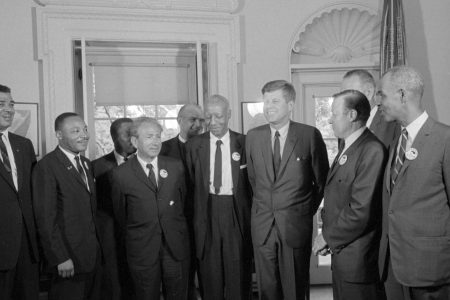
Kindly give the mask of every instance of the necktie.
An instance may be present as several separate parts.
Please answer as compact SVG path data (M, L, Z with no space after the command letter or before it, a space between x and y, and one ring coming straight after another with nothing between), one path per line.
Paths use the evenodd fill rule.
M273 164L275 177L275 179L277 175L280 167L281 161L280 138L279 140L280 135L278 130L277 132L276 130L275 135L274 145L273 156Z
M401 130L400 142L400 146L397 152L396 158L394 164L392 165L391 172L391 190L395 184L397 178L403 165L405 159L406 145L408 134L407 130L405 128Z
M124 162L126 162L128 159L128 157L126 156L123 157Z
M82 179L86 186L87 186L87 182L84 170L80 162L80 158L79 156L75 156L75 158L77 169Z
M335 166L339 159L339 158L341 155L345 147L345 140L341 139L339 140L338 141L338 153L335 158L332 165L332 169Z
M6 147L2 139L3 135L3 133L0 133L0 150L4 166L6 170L10 173L11 173L11 167L9 158Z
M222 153L221 149L222 141L217 139L216 144L215 162L214 165L214 180L213 184L215 192L215 194L219 194L220 190L220 188L222 185Z
M155 174L153 170L153 165L151 164L147 164L146 166L149 170L149 172L148 177L151 183L156 187L157 187L157 184Z

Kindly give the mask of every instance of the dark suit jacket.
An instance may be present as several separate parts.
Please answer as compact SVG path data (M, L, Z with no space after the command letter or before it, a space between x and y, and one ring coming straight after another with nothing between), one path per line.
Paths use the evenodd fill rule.
M187 145L187 161L190 177L195 186L194 201L194 227L197 255L199 259L203 258L205 247L205 242L210 224L209 186L210 178L210 131L190 139ZM231 169L233 185L233 190L234 206L240 229L243 241L247 246L251 245L250 228L251 191L247 175L247 170L245 148L245 136L230 130L230 153ZM238 160L232 159L233 155L240 158ZM238 157L235 153L239 154Z
M394 188L390 191L391 164L396 155L396 144L399 139L393 140L386 169L383 190L383 231L380 248L380 270L384 276L386 271L387 248L389 243L390 256L394 275L401 284L414 287L440 285L450 283L450 127L428 118L418 133L412 145L416 149L418 154L414 160L406 159L397 179Z
M400 134L400 125L396 121L390 122L386 122L381 114L380 110L378 108L376 113L369 128L375 135L384 145L388 149L393 140Z
M180 260L189 258L189 238L186 220L183 212L185 195L184 169L180 161L169 157L158 156L158 163L159 175L157 188L150 182L136 156L125 163L114 169L112 175L113 182L112 197L115 215L122 231L126 247L128 265L134 269L147 269L158 260L160 251L163 233L167 244L175 259ZM167 175L165 178L160 175L164 169Z
M17 167L18 185L18 192L16 189L13 182L11 174L7 172L2 162L0 160L0 191L1 195L0 206L0 270L9 270L16 266L20 250L22 238L22 228L28 232L31 250L30 254L34 260L38 261L38 255L35 225L32 207L31 188L31 172L36 160L34 150L31 141L27 139L9 132L8 136L14 156L14 161Z
M322 199L327 173L329 169L326 146L319 131L313 127L291 121L283 153L279 172L274 183L273 157L272 152L271 133L269 125L260 126L249 131L246 144L248 173L253 192L252 221L252 237L255 243L262 245L267 237L274 219L280 231L282 237L291 248L299 248L311 243L312 228L313 224L312 219Z
M182 143L179 139L178 134L177 136L162 143L162 147L160 153L160 155L165 156L167 156L175 158L182 160L184 165L186 166L186 156L184 151L183 153L183 147Z
M324 196L324 207L322 211L323 229L323 236L333 252L332 259L332 269L336 276L348 282L378 282L378 254L381 229L381 213L382 201L381 188L387 153L383 145L370 130L366 129L362 134L344 153L347 160L342 166L338 161L330 170L327 179Z
M90 272L94 269L99 245L96 230L95 220L96 206L95 186L90 161L81 155L81 160L87 174L90 192L87 188L81 176L68 158L59 147L42 158L37 164L33 172L33 200L38 231L40 239L48 266L54 272L57 265L69 259L73 261L76 274Z
M112 217L113 215L113 208L111 198L111 170L117 166L117 162L114 155L114 151L113 151L97 159L92 162L94 176L96 180L97 194L97 206L99 210L106 213Z

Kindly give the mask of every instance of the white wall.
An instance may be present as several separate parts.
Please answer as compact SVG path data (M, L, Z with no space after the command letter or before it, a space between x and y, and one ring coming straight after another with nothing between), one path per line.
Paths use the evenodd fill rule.
M260 96L260 89L266 81L281 78L289 79L289 52L290 42L299 25L320 9L340 1L320 0L311 1L287 0L274 1L270 0L245 0L242 8L237 14L242 17L242 56L240 90L240 101L256 101ZM425 106L432 116L445 123L450 124L450 103L449 99L450 71L450 35L448 31L450 20L447 15L450 10L450 0L403 0L405 12L409 61L410 65L417 67L424 75L426 81ZM0 0L0 40L2 41L0 49L0 84L9 85L13 90L15 101L36 102L40 100L40 77L38 63L34 58L34 43L32 9L36 4L31 0ZM353 2L372 7L380 8L380 0L361 0Z

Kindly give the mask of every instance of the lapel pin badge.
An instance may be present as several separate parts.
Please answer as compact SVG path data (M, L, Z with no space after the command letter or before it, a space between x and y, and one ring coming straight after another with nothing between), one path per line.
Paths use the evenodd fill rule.
M70 171L72 168L72 166L68 166L67 169L68 170Z
M347 155L343 154L345 155L341 155L343 156L339 159L339 164L342 165L344 165L347 161Z
M300 157L298 157L297 156L296 161L300 161Z
M170 206L173 206L174 205L174 201L171 200L169 203Z
M410 148L405 154L406 158L409 160L415 160L417 158L418 154L418 153L417 149L413 148Z
M239 153L238 152L234 152L232 155L232 159L235 161L239 161L241 157Z
M161 177L163 178L167 178L168 177L168 173L165 169L161 169L160 172L159 171Z

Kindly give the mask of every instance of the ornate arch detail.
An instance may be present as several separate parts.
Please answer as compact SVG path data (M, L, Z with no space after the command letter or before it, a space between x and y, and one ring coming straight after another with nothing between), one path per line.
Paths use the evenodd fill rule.
M354 59L379 53L380 25L380 20L377 14L372 13L365 9L359 8L338 7L330 10L323 11L304 26L301 31L296 34L291 47L293 53L305 56L312 56L319 57L324 60L329 60L335 63L348 63Z

